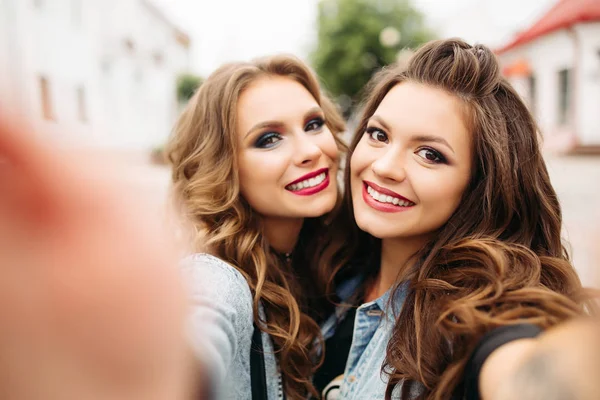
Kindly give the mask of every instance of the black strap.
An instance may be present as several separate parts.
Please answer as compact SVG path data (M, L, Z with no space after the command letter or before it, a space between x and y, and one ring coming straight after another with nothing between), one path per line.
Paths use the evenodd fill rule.
M484 363L494 350L512 341L528 338L534 338L539 335L542 331L539 327L529 324L516 324L497 328L484 335L474 350L466 365L464 376L464 397L468 400L480 400L479 385L479 376Z
M252 400L267 400L267 388L265 367L263 347L261 335L261 331L255 323L252 338L250 361L251 382L252 396Z

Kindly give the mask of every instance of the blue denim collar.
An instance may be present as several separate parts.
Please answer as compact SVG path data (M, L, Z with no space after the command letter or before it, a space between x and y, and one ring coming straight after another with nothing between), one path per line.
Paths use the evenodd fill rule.
M380 310L384 311L387 317L395 319L400 313L404 304L408 290L409 282L404 282L396 286L395 285L390 288L381 296L372 302L376 304Z

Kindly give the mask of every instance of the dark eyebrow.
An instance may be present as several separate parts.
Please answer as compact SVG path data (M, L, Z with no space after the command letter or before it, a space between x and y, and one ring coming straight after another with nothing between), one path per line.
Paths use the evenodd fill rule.
M378 122L385 130L390 131L391 131L391 129L387 123L381 117L377 115L374 115L370 118Z
M448 147L455 155L455 151L445 139L441 137L432 135L416 135L411 138L412 141L421 142L433 142L442 144ZM391 131L391 129L387 123L378 115L375 115L370 118L379 123L386 131Z
M443 138L438 136L426 135L416 135L411 138L412 141L423 142L433 142L442 144L449 148L455 155L455 152L451 145Z
M316 106L306 112L304 116L304 119L308 119L307 118L315 115L316 114L324 114L324 113L320 107Z

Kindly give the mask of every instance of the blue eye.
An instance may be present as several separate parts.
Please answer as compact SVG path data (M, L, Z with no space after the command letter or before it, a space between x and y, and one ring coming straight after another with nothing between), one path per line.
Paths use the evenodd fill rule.
M325 123L324 119L319 117L311 120L307 123L305 127L305 131L314 131L318 130L323 127Z
M378 142L381 142L386 143L389 141L386 133L380 129L375 127L370 127L366 129L366 134L368 134L371 140Z
M278 142L282 140L282 136L277 133L271 132L267 132L269 133L262 134L256 141L254 146L257 148L271 148L275 146Z
M427 162L431 163L438 164L446 163L447 161L445 157L438 151L432 148L423 148L416 152L421 157Z

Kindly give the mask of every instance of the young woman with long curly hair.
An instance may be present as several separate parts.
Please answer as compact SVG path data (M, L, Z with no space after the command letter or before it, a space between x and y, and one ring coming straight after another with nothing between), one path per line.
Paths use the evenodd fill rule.
M584 313L581 284L561 240L561 209L542 156L535 121L518 94L501 75L499 64L491 50L481 45L471 46L457 39L430 42L418 50L405 70L393 66L382 71L371 84L350 150L346 173L344 203L334 225L338 233L325 244L321 266L328 269L332 283L356 283L352 296L344 299L351 307L344 306L354 323L345 323L338 313L337 327L345 326L352 338L345 374L337 379L343 400L396 398L409 399L491 398L506 377L536 345L539 331ZM331 329L325 332L329 346L341 333Z
M339 153L343 146L336 136L345 129L343 118L321 90L315 76L303 62L291 56L276 56L245 63L232 63L220 67L202 84L179 119L168 149L175 194L193 231L194 254L186 259L184 271L192 292L193 305L191 321L192 341L205 362L204 371L211 371L217 397L240 400L252 398L251 345L256 326L261 332L267 398L301 399L316 393L310 379L322 355L319 323L334 309L322 295L327 282L318 280L314 270L313 249L327 230L328 215L339 202L337 179Z

